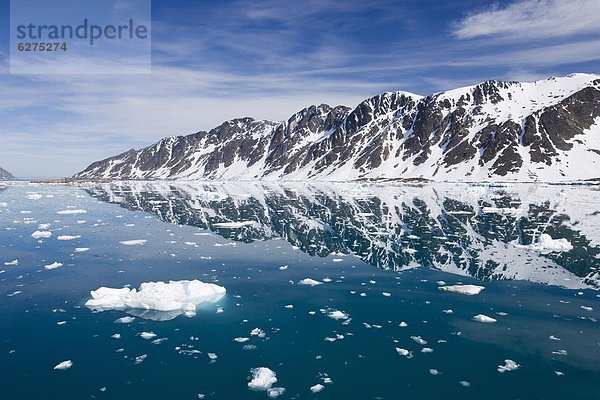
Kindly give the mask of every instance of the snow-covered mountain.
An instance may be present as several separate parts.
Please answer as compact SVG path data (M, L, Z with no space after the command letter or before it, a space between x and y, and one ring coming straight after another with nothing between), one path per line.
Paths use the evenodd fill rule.
M600 178L600 74L573 74L527 83L493 81L425 96L404 92L388 92L363 101L353 109L342 106L333 107L323 104L303 109L283 122L258 121L251 118L242 118L228 121L210 131L168 138L141 150L130 150L117 156L94 163L74 177L98 179L265 180L298 180L342 181L366 179L426 179L436 181L539 181L557 182Z
M0 168L0 181L12 181L17 180L11 173L2 168Z
M240 242L281 238L302 251L313 256L349 254L379 268L397 270L426 267L485 280L509 279L525 280L573 288L600 288L600 193L597 185L574 185L561 187L545 184L496 184L492 185L443 183L425 184L317 183L228 182L224 183L186 182L114 182L84 187L93 197L129 209L149 212L166 222L209 229L219 235Z

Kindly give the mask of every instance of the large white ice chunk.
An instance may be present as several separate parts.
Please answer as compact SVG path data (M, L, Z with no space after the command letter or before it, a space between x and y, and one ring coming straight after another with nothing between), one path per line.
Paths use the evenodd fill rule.
M97 311L136 309L161 311L162 312L177 311L194 313L198 304L209 302L217 302L225 295L226 289L221 286L196 280L181 280L183 281L157 282L150 282L142 283L139 290L126 288L121 289L102 287L90 293L92 298L85 303L87 307Z
M476 295L480 293L485 287L481 286L473 285L458 285L442 286L438 287L439 290L462 294L467 295Z
M252 374L252 378L250 382L248 382L248 386L251 390L262 391L266 391L271 388L273 384L277 383L276 373L272 370L266 367L258 367L251 370Z

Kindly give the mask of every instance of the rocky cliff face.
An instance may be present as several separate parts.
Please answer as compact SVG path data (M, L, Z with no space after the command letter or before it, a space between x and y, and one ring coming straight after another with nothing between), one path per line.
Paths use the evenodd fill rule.
M303 109L283 122L257 121L251 118L234 119L208 132L164 139L139 151L133 150L93 164L74 176L79 178L138 179L279 180L306 180L339 181L370 179L426 179L436 181L568 181L598 178L600 169L600 75L574 74L568 76L527 83L491 81L424 97L406 92L385 93L366 100L353 109L344 106L332 107L324 104Z
M12 174L2 168L0 168L0 181L12 181L17 180Z

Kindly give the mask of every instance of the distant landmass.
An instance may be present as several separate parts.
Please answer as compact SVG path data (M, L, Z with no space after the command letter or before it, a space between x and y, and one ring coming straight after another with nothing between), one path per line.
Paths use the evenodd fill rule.
M11 174L11 173L0 167L0 181L12 181L17 180L17 178Z
M332 107L324 104L303 109L282 122L260 121L248 117L231 120L207 132L167 138L141 150L132 150L93 164L73 177L78 179L163 180L231 180L344 181L390 179L476 182L484 181L544 182L564 182L600 178L600 74L573 74L528 83L493 81L424 96L403 92L387 92L363 101L353 109L343 106Z

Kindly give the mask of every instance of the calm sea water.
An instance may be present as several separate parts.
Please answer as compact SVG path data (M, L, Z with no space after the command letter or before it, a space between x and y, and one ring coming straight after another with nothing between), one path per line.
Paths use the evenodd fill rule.
M346 185L281 187L255 184L123 184L77 186L14 184L0 189L0 399L240 399L268 399L267 393L250 391L247 385L253 367L268 367L277 373L277 386L287 389L280 399L600 399L600 301L598 290L600 194L595 186L407 186ZM119 311L94 312L83 305L97 287L137 287L144 281L196 279L225 286L228 294L217 304L200 306L196 317L161 315ZM572 250L547 253L531 246L541 233L568 240ZM440 291L437 287L443 284L474 284L486 287L478 296L467 296ZM500 373L497 368L509 359L520 365L516 370ZM334 309L345 312L349 320L334 320L326 314ZM494 323L480 323L471 318L481 313L498 320ZM324 282L314 287L297 284L304 277ZM55 364L72 359L71 369L54 371ZM116 324L114 320L129 315L137 316L130 324ZM140 332L155 332L158 343L140 337ZM125 246L120 241L146 240L145 245ZM38 230L52 232L49 238L31 237ZM409 349L413 357L400 356L395 348ZM263 329L266 337L251 336L253 328ZM309 389L318 383L325 387L317 394ZM56 262L64 265L48 271L43 267ZM71 240L57 240L61 235L78 236ZM418 344L412 337L420 336L428 344ZM250 338L242 344L233 339L240 337ZM240 222L236 227L219 223Z

